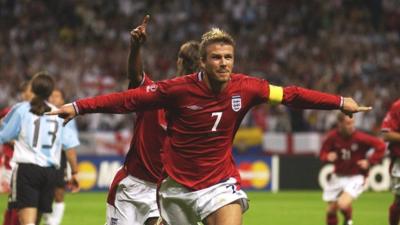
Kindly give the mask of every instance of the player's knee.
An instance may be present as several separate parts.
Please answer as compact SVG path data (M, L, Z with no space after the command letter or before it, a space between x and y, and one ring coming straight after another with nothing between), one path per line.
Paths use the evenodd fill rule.
M328 203L327 209L327 213L336 213L338 209L337 203L335 202L332 202Z

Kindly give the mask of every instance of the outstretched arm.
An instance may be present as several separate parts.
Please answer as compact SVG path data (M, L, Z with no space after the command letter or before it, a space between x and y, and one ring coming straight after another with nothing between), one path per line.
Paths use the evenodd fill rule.
M293 108L308 109L327 109L325 110L340 109L344 113L350 116L354 113L368 111L372 109L371 107L360 106L351 98L343 97L308 89L303 88L295 86L284 87L284 88L272 85L269 85L269 101L273 103L281 103L285 105Z
M143 80L143 68L140 47L145 42L146 38L146 28L148 20L151 17L148 15L146 15L143 20L141 25L140 25L130 32L131 37L130 46L130 50L128 58L128 66L127 70L129 82L129 89L136 88L140 86Z
M167 101L165 92L160 90L160 83L132 89L122 92L114 93L88 98L78 100L72 103L67 104L56 110L46 113L46 115L57 115L65 120L64 123L65 124L76 116L79 115L89 113L110 113L119 114L140 111L165 108Z

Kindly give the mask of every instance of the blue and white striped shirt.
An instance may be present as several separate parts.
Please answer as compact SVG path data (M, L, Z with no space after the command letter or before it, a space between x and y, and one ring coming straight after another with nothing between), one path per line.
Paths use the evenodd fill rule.
M6 116L2 122L0 129L0 144L6 143L15 140L14 145L14 150L13 161L17 163L29 163L45 167L53 166L60 167L61 149L67 150L75 147L79 145L78 135L75 123L73 122L68 123L64 128L62 125L64 120L56 116L38 116L30 112L31 106L29 102L21 102L14 106ZM48 103L47 104L53 109L56 107Z

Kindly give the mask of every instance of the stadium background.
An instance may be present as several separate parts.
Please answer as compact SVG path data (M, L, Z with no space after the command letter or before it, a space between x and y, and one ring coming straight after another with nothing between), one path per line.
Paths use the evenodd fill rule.
M201 34L214 25L232 33L237 42L235 70L264 78L275 84L284 85L292 84L353 97L362 104L374 106L373 111L355 116L357 128L379 136L379 126L391 102L398 97L400 64L400 2L393 0L330 0L326 1L308 0L239 0L205 1L178 0L164 1L85 1L63 0L56 1L0 0L0 108L12 105L18 101L18 85L38 71L45 70L55 77L58 86L65 90L68 100L121 90L127 88L126 73L126 64L129 45L129 31L140 23L145 14L151 15L148 31L148 39L143 49L145 69L156 80L172 77L175 72L175 60L180 44L191 39L199 39ZM274 107L263 105L250 112L244 121L235 142L235 154L246 188L258 191L253 199L254 205L245 218L245 224L284 224L285 215L297 214L301 208L306 215L310 213L322 223L324 206L319 195L320 186L319 177L322 166L316 157L325 131L334 126L335 112L289 110L280 106ZM78 119L82 145L80 149L81 185L89 191L106 189L112 177L112 172L120 165L130 139L134 115L90 115ZM365 221L381 221L386 222L386 210L389 204L387 161L373 169L372 177L376 182L370 189L384 193L368 193L359 200L360 208L365 207ZM71 196L71 200L85 199L102 205L92 215L104 215L104 193ZM71 203L66 210L77 214L69 214L73 218L79 218L79 204ZM282 213L280 202L286 203L290 212ZM285 190L311 190L315 192L285 192ZM5 197L1 195L1 207L5 206ZM246 218L258 218L260 222L254 222ZM279 190L278 195L270 194L271 190L275 192Z

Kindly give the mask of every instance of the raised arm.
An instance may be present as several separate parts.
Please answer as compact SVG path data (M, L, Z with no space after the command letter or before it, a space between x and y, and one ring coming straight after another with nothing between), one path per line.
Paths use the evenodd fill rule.
M129 89L139 87L144 79L143 74L143 68L140 47L145 42L146 38L146 28L148 20L151 17L148 15L146 15L143 20L141 25L140 25L130 32L131 38L130 45L130 49L128 59L128 66L127 71L129 82Z

